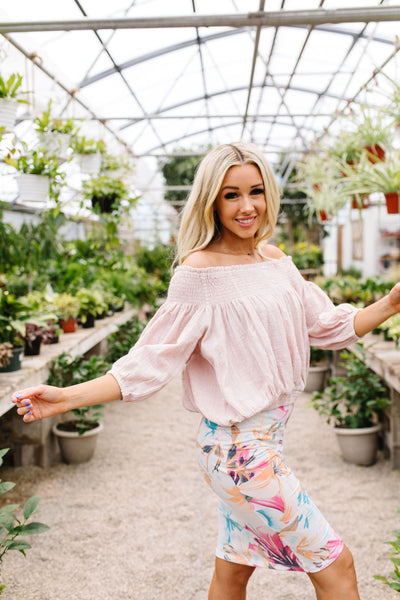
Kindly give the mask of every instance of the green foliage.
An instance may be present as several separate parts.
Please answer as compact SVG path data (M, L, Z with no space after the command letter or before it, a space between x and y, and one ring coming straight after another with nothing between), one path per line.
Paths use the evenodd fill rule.
M0 98L13 98L18 100L18 102L22 102L26 103L28 101L18 98L20 88L22 84L22 76L17 73L13 73L6 79L0 75Z
M330 350L325 350L310 346L310 364L311 366L315 366L324 362L326 362L331 359L332 353Z
M345 302L366 306L378 300L387 294L393 286L394 282L379 276L363 280L358 277L351 274L343 274L333 277L325 278L321 277L316 279L316 283L328 294L334 304L339 304Z
M162 173L168 186L173 186L192 185L195 173L204 153L208 151L208 148L202 148L197 156L192 150L187 150L177 149L177 155L168 158L168 160L162 164ZM187 191L176 191L170 190L165 193L165 199L171 202L178 212L182 209L182 204L188 195ZM179 156L178 152L182 153ZM186 152L187 156L184 155Z
M0 508L0 574L5 554L11 550L17 551L26 556L26 550L30 549L31 545L24 540L19 540L19 536L28 536L43 533L50 528L43 523L30 520L38 513L37 509L39 501L39 496L32 496L24 504L22 516L18 516L17 512L20 507L18 504L6 504ZM15 482L5 482L0 479L0 495L4 494L10 490L15 486ZM3 458L9 449L0 449L0 467L3 463ZM6 585L0 584L0 596Z
M36 130L40 132L47 133L57 132L63 134L70 134L74 131L75 127L75 123L73 119L63 119L55 118L51 117L51 112L52 100L50 99L48 103L47 110L43 112L41 116L36 117L33 122Z
M72 149L75 154L96 154L97 152L104 153L106 148L105 144L103 140L98 140L87 138L84 136L74 135L72 139L70 144Z
M339 355L344 360L341 364L347 371L346 377L335 376L330 379L326 388L320 392L316 392L312 398L311 403L318 413L326 418L328 423L332 422L336 427L353 428L361 428L371 426L378 412L389 407L390 403L387 390L380 377L369 368L365 362L365 353L362 344L356 344L364 360L359 359L355 354L344 351Z
M17 321L28 315L28 307L12 294L8 290L0 288L0 343L8 342L14 347L23 345L23 341L16 325Z
M374 575L374 578L381 581L392 589L400 593L400 528L392 531L395 537L395 541L391 541L385 542L391 546L390 560L394 566L394 570L387 577L379 575Z
M108 347L106 355L106 360L113 363L123 356L127 354L131 348L135 345L146 324L137 317L134 317L120 326L117 331L110 336L107 341L108 343Z
M99 289L91 288L81 288L76 292L76 297L80 304L79 313L82 323L85 323L89 314L96 317L105 312L108 308L104 300L104 297L102 293Z
M103 356L92 356L88 359L81 355L74 357L67 353L63 352L51 361L47 383L54 386L61 387L65 387L85 382L96 378L106 374L111 365ZM74 409L70 412L74 415L75 419L69 422L79 434L83 434L87 430L92 429L102 416L102 404Z
M165 291L167 290L171 276L171 270L174 252L174 248L167 245L160 244L151 249L149 249L143 246L136 251L134 257L138 266L144 268L147 273L155 275L160 279L164 286Z

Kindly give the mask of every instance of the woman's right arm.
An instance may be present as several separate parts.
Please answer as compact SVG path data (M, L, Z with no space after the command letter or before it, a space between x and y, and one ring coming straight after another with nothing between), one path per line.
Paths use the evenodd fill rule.
M15 392L11 398L12 402L16 405L18 414L22 416L24 421L29 423L34 421L66 412L75 408L101 404L121 399L121 391L119 385L114 377L110 373L103 376L87 382L64 388L60 388L47 385L40 385L28 388Z

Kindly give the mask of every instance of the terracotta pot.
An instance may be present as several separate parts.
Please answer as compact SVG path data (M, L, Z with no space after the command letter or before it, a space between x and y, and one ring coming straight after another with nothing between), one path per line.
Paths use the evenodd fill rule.
M360 204L358 200L357 202L357 196L354 195L352 198L352 209L365 209L369 207L369 197L368 195L364 195L360 196L361 203Z
M76 331L77 323L77 319L71 319L67 320L60 320L60 325L64 333L71 333Z
M372 144L374 145L369 145L365 147L366 152L367 150L368 155L367 157L369 162L375 163L378 162L384 162L385 160L385 150L378 144Z
M393 193L388 193L384 194L385 196L387 211L388 214L394 214L399 213L399 192L391 192Z

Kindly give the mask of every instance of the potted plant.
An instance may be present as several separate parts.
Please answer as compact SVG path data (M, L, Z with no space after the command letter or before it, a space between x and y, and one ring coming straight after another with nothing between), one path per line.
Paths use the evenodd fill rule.
M95 317L96 318L107 310L107 306L104 300L102 293L99 289L91 288L80 288L76 294L76 297L80 304L79 313L79 317L83 327L89 328L94 326Z
M78 299L71 294L65 292L63 293L55 293L53 301L54 307L60 321L60 325L64 333L71 333L76 331L77 320L80 308L80 303Z
M353 180L349 183L348 190L360 194L369 194L375 192L379 192L384 194L386 202L387 212L390 214L399 213L400 175L400 161L395 157L391 156L384 162L370 163L365 155L360 161L356 172L353 173Z
M14 167L19 173L17 180L19 191L20 200L23 202L45 202L48 196L56 200L58 199L61 183L65 175L59 171L59 161L54 157L48 156L40 149L29 149L24 142L21 149L13 148L4 160L8 164Z
M97 140L83 136L76 135L72 136L71 147L74 155L78 157L79 164L82 172L93 175L97 174L99 172L102 162L102 155L105 151L105 143L101 140Z
M102 213L110 213L118 209L122 200L129 200L129 191L125 183L119 179L105 175L99 175L83 182L83 197L86 199L91 201L92 207Z
M74 120L70 118L66 119L55 118L51 117L51 109L52 101L49 99L47 109L42 115L35 118L33 122L35 129L38 134L40 144L45 154L58 157L64 159L67 155L73 133L75 129L75 124Z
M26 541L17 538L43 533L50 528L46 525L36 521L32 521L32 517L38 514L37 507L40 500L38 496L31 496L24 504L21 516L17 512L20 507L18 504L6 503L0 508L0 575L5 555L9 551L17 551L26 556L26 550L30 549L31 545ZM5 494L15 486L15 483L10 481L0 481L0 495ZM3 463L3 458L7 453L9 448L0 449L0 467ZM5 584L0 584L0 597L6 586Z
M101 421L103 404L93 406L78 408L67 413L67 420L53 425L53 433L57 436L63 460L68 463L77 463L86 462L91 459L95 450L98 434L104 429ZM111 366L102 356L93 356L87 359L82 356L73 357L66 353L62 353L50 363L49 377L47 383L59 387L64 387L78 384L105 374Z
M365 466L373 464L376 460L378 445L378 434L381 428L378 418L381 411L389 407L390 401L387 395L387 390L379 376L370 369L365 362L365 352L361 343L355 345L363 359L358 358L355 354L347 351L342 352L340 356L344 361L342 365L346 371L346 376L338 376L330 378L328 385L324 390L315 393L312 398L312 406L317 410L319 414L325 417L328 423L333 423L344 461Z
M20 88L22 84L22 76L16 72L7 77L3 77L0 73L0 125L4 130L6 132L11 132L15 125L18 103L27 103L27 101L21 98L21 93Z
M27 314L29 309L23 303L7 290L0 288L0 341L2 357L0 367L0 372L8 372L15 371L20 369L24 343L17 326L18 319Z
M310 393L323 390L325 386L330 367L331 351L319 349L310 345L310 354L309 369L306 384L304 391Z

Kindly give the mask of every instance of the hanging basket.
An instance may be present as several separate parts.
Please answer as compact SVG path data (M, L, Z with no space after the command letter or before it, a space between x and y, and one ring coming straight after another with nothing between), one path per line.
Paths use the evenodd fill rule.
M389 214L396 214L400 212L399 207L400 201L399 192L391 192L393 193L388 193L384 194L385 196L387 212Z
M352 209L365 209L369 207L370 205L369 199L369 195L364 195L360 196L354 195L352 197L352 203L351 205Z
M45 203L49 194L49 179L47 176L32 174L21 173L16 177L19 191L19 198L22 203L28 202L41 203Z
M99 171L101 166L101 153L94 153L92 154L81 154L77 155L80 168L83 173L96 175Z
M368 161L372 163L383 162L385 161L385 150L378 144L374 144L364 147L367 152L367 157Z
M6 133L10 133L13 131L15 124L18 105L18 101L14 99L0 98L0 127L4 127Z
M50 156L54 156L61 159L66 159L67 157L71 139L71 135L57 132L38 132L39 142L43 150L46 154Z

